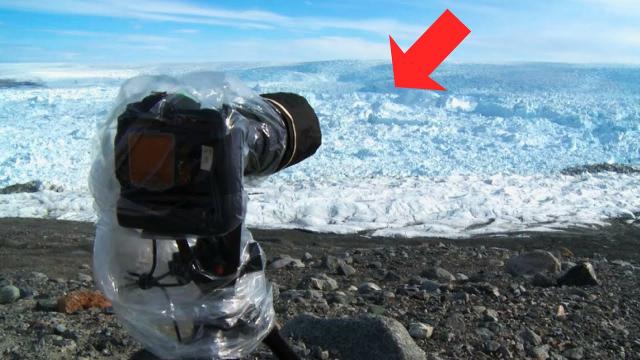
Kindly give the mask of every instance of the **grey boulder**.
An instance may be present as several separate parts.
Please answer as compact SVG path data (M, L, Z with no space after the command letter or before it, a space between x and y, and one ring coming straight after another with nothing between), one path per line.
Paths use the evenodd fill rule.
M340 359L361 360L426 360L426 355L415 343L404 326L396 320L381 316L361 316L357 318L324 319L309 315L300 315L286 323L282 331L283 336L303 340L307 346L318 347L335 351Z
M559 278L557 282L559 286L565 285L570 286L592 286L599 285L599 282L596 276L595 271L591 263L586 262L582 262L573 267L567 271L564 275Z
M561 268L561 263L554 255L547 251L539 250L535 250L530 252L525 253L511 257L506 263L505 270L509 273L516 276L532 276L538 273L550 273L555 274L560 272Z
M440 282L441 283L448 283L456 280L455 276L445 269L440 267L432 267L423 271L420 275L428 279Z

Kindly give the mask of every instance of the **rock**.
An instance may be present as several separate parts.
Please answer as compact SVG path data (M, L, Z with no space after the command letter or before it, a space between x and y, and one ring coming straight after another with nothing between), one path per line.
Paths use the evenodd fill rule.
M502 359L512 359L514 358L512 353L511 352L507 347L503 346L501 346L498 351Z
M42 187L42 182L36 180L31 182L10 185L1 189L0 190L0 194L28 193L34 193L40 191Z
M434 327L420 322L415 322L410 324L409 329L409 333L413 338L420 339L431 338L432 334L433 336Z
M35 294L34 292L31 288L25 287L21 287L19 288L20 294L20 299L31 299L33 298Z
M569 249L565 247L561 247L558 249L563 258L570 258L574 256L574 253Z
M305 286L306 287L310 288L308 289L323 290L324 286L324 282L321 280L317 278L311 277L311 279L310 277L306 283L309 285Z
M487 277L486 273L484 271L480 271L476 273L470 275L468 281L471 282L482 282L486 281Z
M485 352L492 353L496 352L501 348L501 344L499 342L492 340L486 340L484 344L484 348Z
M576 263L569 261L563 261L561 264L561 269L562 271L566 271L575 266L576 266Z
M323 288L325 289L332 290L330 291L336 290L339 288L338 284L336 280L330 277L325 274L319 274L318 278L325 283L323 283Z
M305 266L303 262L299 259L295 259L287 255L283 255L283 256L275 258L268 266L267 268L271 270L275 270L287 267L288 268L304 268Z
M12 284L11 280L7 279L3 277L0 277L0 287L9 286L7 285L12 285Z
M548 345L542 345L531 348L530 352L530 356L537 360L545 360L549 358L549 354L550 346Z
M533 278L532 280L532 284L533 286L544 287L551 287L555 285L555 283L553 279L549 276L543 273L536 273Z
M92 276L82 273L78 273L78 280L82 282L93 282L93 280Z
M12 285L6 285L0 288L0 304L8 304L13 302L19 299L20 297L20 290L16 287Z
M338 271L339 264L338 261L339 259L335 256L331 255L327 255L323 260L323 265L332 273L334 273Z
M496 311L492 309L487 309L484 314L483 320L484 322L488 322L497 323L499 320L497 311Z
M313 259L313 257L309 252L305 252L304 256L303 254L303 258L305 261L309 261Z
M401 281L402 279L402 277L395 272L391 271L388 271L385 273L384 280L391 281Z
M406 285L406 284L396 288L396 294L403 296L415 296L421 291L418 286L414 285Z
M53 345L54 345L61 348L60 350L64 353L66 353L75 352L77 345L75 341L71 339L65 338L58 338L53 341Z
M323 319L308 315L299 315L285 324L281 332L283 336L303 340L308 347L318 346L327 349L331 349L337 353L335 357L342 359L357 360L426 360L426 355L415 343L405 328L396 320L380 316L363 316L356 318ZM362 346L354 346L354 344L362 344Z
M387 301L394 299L396 297L394 293L390 291L384 291L383 294L383 298Z
M480 327L475 329L475 333L481 338L486 340L491 339L495 336L494 335L492 331L484 327Z
M462 273L457 273L456 275L456 279L459 281L468 281L469 279L470 278L466 275Z
M497 299L500 298L500 293L499 289L495 286L488 283L474 283L468 284L464 286L459 287L459 289L471 294L485 294Z
M583 359L584 355L584 349L581 347L575 347L577 348L572 348L564 351L562 354L565 357L572 360L578 360Z
M526 343L527 343L533 346L537 346L541 344L542 342L542 338L537 334L535 332L528 328L527 328L522 331L521 331L519 335L522 340Z
M554 255L547 251L540 250L536 250L511 257L507 262L504 269L509 273L516 276L521 276L526 275L531 276L537 273L559 273L561 266L560 262Z
M556 316L556 317L560 318L564 318L567 315L565 307L562 304L557 307Z
M327 294L326 297L328 303L331 304L348 304L349 302L349 296L345 293L341 291L335 291L337 292L332 292Z
M632 268L633 270L634 266L631 263L623 260L615 260L611 261L612 264L625 268Z
M316 350L316 357L322 360L328 360L329 358L329 352L325 350L321 350L321 348L318 348L317 352Z
M441 284L432 280L424 280L420 285L420 289L424 290L428 292L435 292L439 291Z
M464 303L466 303L470 301L470 295L464 292L454 292L452 296L455 301L460 301Z
M341 275L350 276L355 274L356 273L356 269L350 265L343 261L339 261L338 265L338 269L337 273Z
M67 329L65 325L63 324L56 324L54 327L54 334L58 335L62 335L66 333Z
M379 291L381 291L381 289L377 284L370 282L365 282L361 284L360 284L358 288L358 292L362 294L367 294Z
M515 296L521 296L527 292L523 285L517 284L511 284L510 288Z
M569 286L592 286L599 285L599 282L596 276L595 271L592 264L588 262L582 262L570 269L563 275L558 279L557 284L560 286L566 285Z
M465 321L463 315L459 313L455 313L448 317L445 322L445 326L449 329L454 333L458 335L462 334L465 331L466 327Z
M73 352L76 350L77 346L76 342L74 340L63 337L59 335L49 334L44 336L44 340L45 344L51 345L55 346L59 348L58 350L64 353ZM64 358L68 358L66 355Z
M380 305L373 304L368 307L368 311L370 314L377 315L384 315L386 311L385 307L384 307Z
M57 303L58 307L58 311L63 312L68 314L77 312L78 311L93 308L97 308L104 309L111 306L111 302L101 293L98 291L93 292L87 291L74 291L59 299Z
M46 274L39 272L31 272L30 274L30 278L37 282L45 282L49 280L48 276Z
M36 306L36 310L43 311L51 312L56 311L58 310L57 301L58 300L52 299L47 298L45 299L41 299L37 301Z
M279 299L284 300L292 300L304 298L304 294L305 294L304 290L301 290L292 289L281 292L279 296Z
M448 271L440 267L433 267L423 271L420 275L428 279L437 281L443 283L448 283L456 280L455 276Z
M322 273L320 274L304 277L297 287L301 289L324 290L330 290L332 291L338 289L338 285L337 281L331 278L325 274Z

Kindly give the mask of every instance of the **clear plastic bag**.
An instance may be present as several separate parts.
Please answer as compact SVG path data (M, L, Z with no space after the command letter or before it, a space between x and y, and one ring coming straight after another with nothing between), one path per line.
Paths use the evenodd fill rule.
M243 224L247 199L243 184L246 176L268 175L278 170L287 145L287 128L281 116L273 106L232 77L218 73L192 73L176 78L164 76L142 76L129 80L123 85L113 110L99 129L98 144L90 177L90 187L95 198L98 218L94 248L94 272L97 285L113 303L115 313L130 333L148 349L161 358L240 358L252 352L273 327L275 314L273 308L271 287L264 274L264 254ZM224 187L227 193L211 192L217 196L212 203L226 203L225 211L233 215L224 219L225 226L216 225L190 231L188 227L177 232L153 231L162 228L162 218L172 214L170 222L194 221L183 212L159 211L154 204L139 193L155 199L169 187L184 188L176 185L180 163L176 157L180 150L178 142L187 140L158 141L149 134L153 128L142 126L140 132L117 140L117 135L123 133L122 116L133 105L156 91L181 95L198 103L201 109L213 109L225 120L217 148L233 166L213 176L221 176L236 186ZM183 281L175 272L176 255L182 251L174 240L181 239L193 247L203 237L223 236L240 225L238 267L222 275L208 274L212 282ZM173 146L172 157L159 156L144 159L145 168L137 168L133 149L143 136L161 152ZM162 114L167 98L156 101L144 114L157 124L171 118ZM148 186L132 196L124 196L125 181L117 176L119 166L127 167L129 172L139 172L126 178L138 188ZM132 214L153 214L155 221L130 222L123 226L123 219ZM126 161L118 163L118 145L129 146ZM201 169L189 168L189 174L199 174L208 167L201 165ZM162 279L144 282L140 279L149 274ZM203 151L197 162L202 165L208 155Z

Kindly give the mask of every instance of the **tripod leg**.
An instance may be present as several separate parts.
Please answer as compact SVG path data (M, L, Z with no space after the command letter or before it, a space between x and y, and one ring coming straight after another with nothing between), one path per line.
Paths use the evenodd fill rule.
M279 360L301 360L294 352L290 346L286 341L281 335L277 326L275 326L263 341L263 342L273 353Z

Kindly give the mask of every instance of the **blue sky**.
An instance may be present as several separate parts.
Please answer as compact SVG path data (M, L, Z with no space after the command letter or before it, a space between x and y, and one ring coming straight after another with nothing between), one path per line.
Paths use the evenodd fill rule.
M388 38L391 34L404 49L408 48L445 9L451 9L473 32L449 58L451 62L488 63L539 61L583 63L640 63L640 0L545 0L533 1L481 0L415 0L269 1L247 0L230 1L76 0L0 0L0 62L55 62L136 64L170 62L249 61L303 61L341 59L390 59Z

